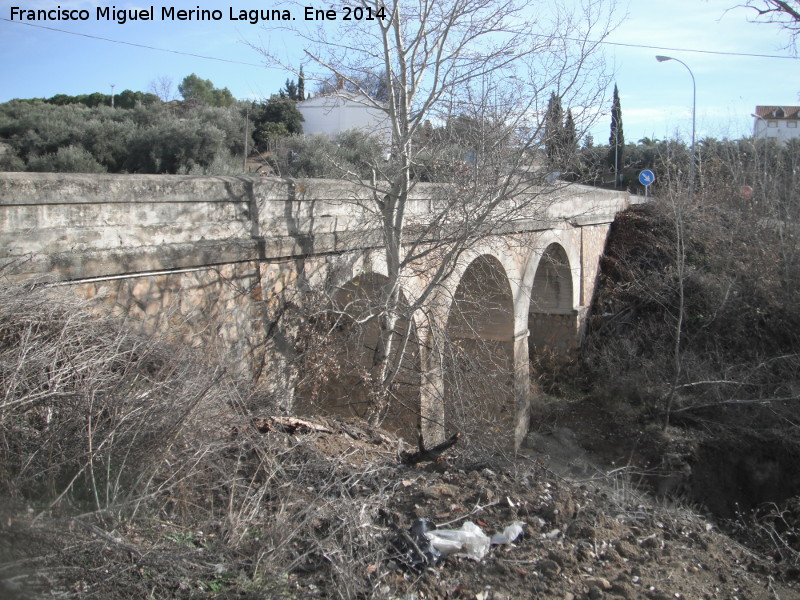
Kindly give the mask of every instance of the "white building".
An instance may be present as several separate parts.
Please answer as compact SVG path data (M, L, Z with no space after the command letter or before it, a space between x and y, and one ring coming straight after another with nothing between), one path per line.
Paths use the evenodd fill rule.
M800 128L798 124L800 120L800 106L756 106L754 116L754 139L774 139L782 144L793 138L800 138Z
M323 95L300 102L296 106L304 117L303 134L312 134L332 135L354 128L378 135L388 142L390 135L390 122L387 113L374 106L374 102L365 97L355 93L339 90L336 94Z

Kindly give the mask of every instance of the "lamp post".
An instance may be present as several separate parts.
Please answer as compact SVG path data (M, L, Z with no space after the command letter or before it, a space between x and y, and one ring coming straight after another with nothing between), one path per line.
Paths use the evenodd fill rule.
M683 65L688 71L692 79L693 91L692 118L692 131L690 157L690 170L689 175L690 179L689 186L689 199L693 198L695 174L695 142L696 120L696 83L693 73L686 63L676 58L662 55L656 55L656 60L661 62L673 60Z

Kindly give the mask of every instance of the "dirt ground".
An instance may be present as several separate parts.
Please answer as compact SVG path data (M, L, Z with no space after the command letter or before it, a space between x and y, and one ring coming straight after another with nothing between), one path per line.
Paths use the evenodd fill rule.
M302 447L334 460L343 474L379 470L382 489L389 491L376 519L358 526L386 551L353 573L361 592L352 594L311 563L296 563L279 578L255 578L254 553L232 552L221 544L222 531L185 531L166 521L116 521L109 515L90 519L51 511L39 514L30 507L4 507L0 533L0 598L355 598L504 600L519 599L717 599L788 600L800 597L797 570L730 538L701 508L653 497L634 486L635 481L615 461L625 457L624 437L617 428L607 426L592 453L587 433L600 413L567 423L563 415L543 421L520 455L474 460L455 447L438 462L408 466L397 460L402 441L353 421L325 419L321 430L285 433L287 447ZM470 520L490 536L515 521L524 521L524 536L513 544L493 545L481 561L450 556L430 566L409 566L398 540L417 518L428 518L440 528L457 529ZM354 485L345 501L352 507L367 506L368 485Z

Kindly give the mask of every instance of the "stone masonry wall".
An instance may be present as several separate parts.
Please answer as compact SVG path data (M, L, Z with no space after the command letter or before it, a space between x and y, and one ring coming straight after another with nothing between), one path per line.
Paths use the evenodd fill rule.
M148 333L166 333L169 339L202 349L206 354L223 353L223 361L235 366L243 376L253 373L259 368L253 351L262 335L262 324L253 301L259 292L258 264L252 261L179 272L169 272L137 277L105 279L76 283L70 287L77 295L89 299L95 298L116 315L127 319L138 328Z
M582 246L582 268L580 305L586 307L587 311L583 311L580 315L577 323L578 329L578 339L582 339L588 319L588 309L591 305L599 274L600 264L599 258L603 255L611 223L581 226Z
M16 271L22 275L45 274L59 281L100 276L162 270L343 251L379 243L371 217L357 202L369 199L365 189L343 181L319 180L292 181L275 178L0 173L0 260L23 262ZM431 185L418 185L410 202L408 215L423 214L431 207Z

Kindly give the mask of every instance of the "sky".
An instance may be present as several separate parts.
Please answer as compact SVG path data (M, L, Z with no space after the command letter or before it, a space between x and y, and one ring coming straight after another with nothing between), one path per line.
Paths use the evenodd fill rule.
M155 80L171 79L175 86L191 72L211 81L219 88L227 87L237 99L265 99L280 89L290 73L267 65L255 47L273 47L300 58L303 44L287 32L268 30L243 20L230 20L230 11L278 7L276 2L229 0L117 0L0 0L0 103L15 98L48 97L58 94L109 93L126 89L147 91ZM751 135L755 105L800 105L800 63L787 48L789 36L777 26L752 23L752 11L734 7L739 0L630 0L619 5L616 14L619 24L602 47L620 93L625 139L630 143L645 137L690 139L693 86L688 67L695 77L697 94L697 137L734 138ZM21 21L19 16L12 17L12 9L87 9L89 20ZM224 17L218 21L161 21L161 7L188 8L220 9ZM154 7L156 20L121 23L97 18L97 6L120 9ZM596 143L607 143L611 121L606 105L591 131ZM325 9L339 7L330 0L309 0L309 5ZM657 62L656 54L673 56L687 65L675 61ZM346 26L340 21L330 27Z

